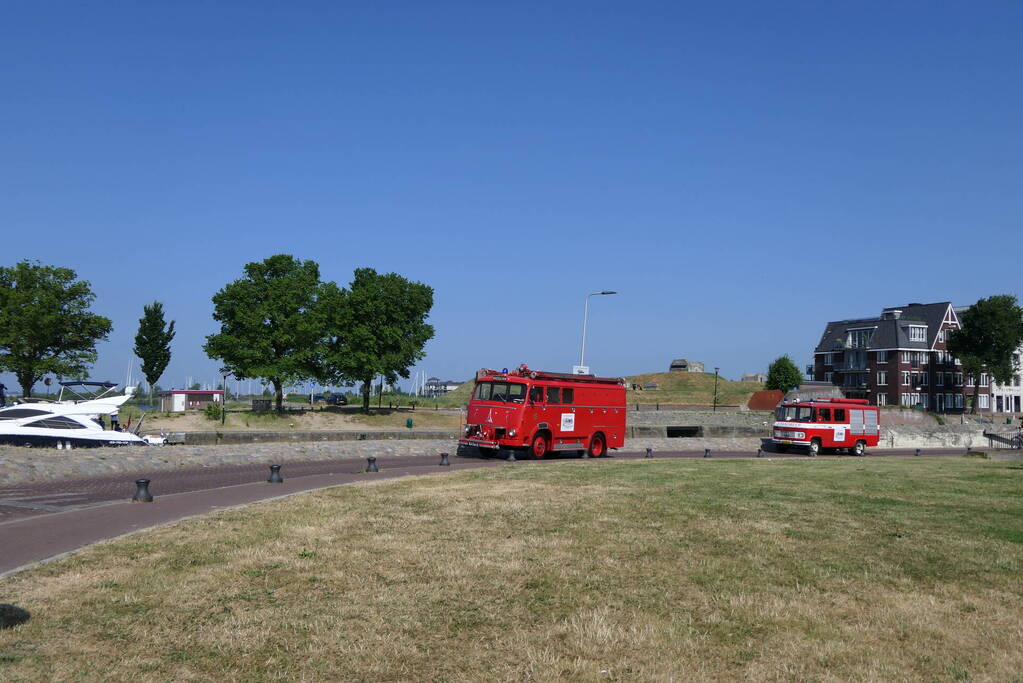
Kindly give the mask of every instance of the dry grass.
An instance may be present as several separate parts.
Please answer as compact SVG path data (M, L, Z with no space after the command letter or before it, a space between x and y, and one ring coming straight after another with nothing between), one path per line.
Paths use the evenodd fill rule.
M625 378L629 387L634 383L641 386L651 383L657 383L658 389L627 391L627 402L631 404L637 403L648 404L654 403L708 406L713 405L715 378L713 373L694 373L665 372L643 374ZM753 393L764 388L763 384L755 382L736 382L719 377L717 383L717 402L719 406L738 406L745 405Z
M34 613L31 622L0 634L0 679L328 680L778 680L1020 680L1023 601L1023 503L1019 497L1023 471L1006 463L959 459L820 459L732 461L579 461L536 467L511 467L329 490L222 513L103 545L0 582L0 602L14 602Z

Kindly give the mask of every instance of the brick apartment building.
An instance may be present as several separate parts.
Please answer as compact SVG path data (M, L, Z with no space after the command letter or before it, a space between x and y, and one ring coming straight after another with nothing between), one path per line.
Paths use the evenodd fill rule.
M964 377L961 364L946 351L945 342L949 331L959 329L960 323L954 307L950 302L928 304L912 303L901 307L885 308L879 317L829 322L814 353L814 364L808 371L816 381L827 381L839 385L848 398L864 398L877 406L898 405L917 407L940 413L963 412L974 393L972 378ZM992 407L989 375L982 374L977 411L990 411Z

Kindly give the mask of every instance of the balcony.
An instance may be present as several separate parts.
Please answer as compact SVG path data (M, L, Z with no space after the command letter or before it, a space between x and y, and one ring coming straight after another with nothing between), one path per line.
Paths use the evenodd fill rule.
M865 362L852 361L854 362L844 362L838 363L833 366L833 370L836 372L865 372L868 368Z

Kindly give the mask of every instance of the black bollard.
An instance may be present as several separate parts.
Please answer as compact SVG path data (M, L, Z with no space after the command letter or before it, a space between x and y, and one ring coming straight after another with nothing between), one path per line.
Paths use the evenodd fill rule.
M148 487L150 483L150 479L139 479L135 481L136 485L136 491L132 499L132 502L141 502L146 503L153 502L154 498L149 491Z
M364 472L378 472L379 469L376 463L376 456L369 456L367 459L367 466Z
M763 457L761 448L758 448L756 452L756 457L759 458Z
M506 459L507 462L517 462L517 459L516 459L514 450L509 450L508 455Z
M438 466L450 466L449 458L449 454L445 452L441 452L441 460Z
M653 456L653 449L648 447L647 449L646 447L646 453L645 457L648 458L652 458Z
M920 448L916 448L915 452L915 456L919 457L921 454L921 450Z
M283 483L284 479L280 475L281 464L269 465L271 472L270 477L266 481L269 483Z
M710 458L710 450L709 448L705 448L704 455L703 457L706 458Z

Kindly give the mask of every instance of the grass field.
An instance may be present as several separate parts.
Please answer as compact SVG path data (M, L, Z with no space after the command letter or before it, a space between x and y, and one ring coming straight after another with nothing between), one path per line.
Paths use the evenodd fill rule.
M34 614L29 623L0 633L0 680L152 679L157 680L736 680L1019 680L1023 665L1023 469L1018 464L961 458L819 459L784 460L580 461L539 466L511 466L323 491L216 514L108 543L0 581L0 602L16 603Z

